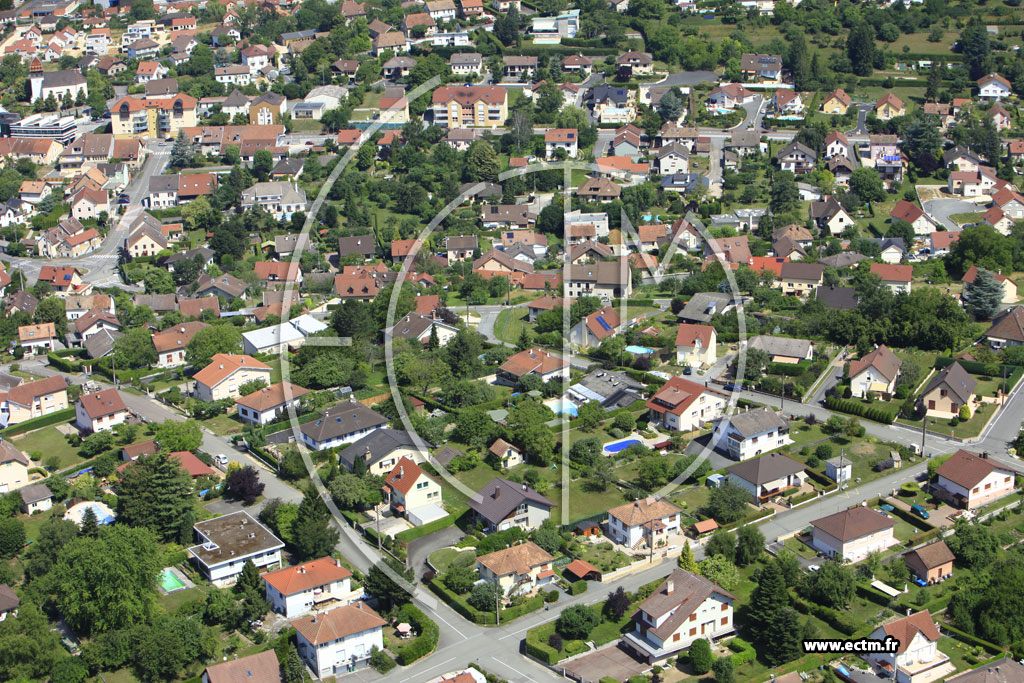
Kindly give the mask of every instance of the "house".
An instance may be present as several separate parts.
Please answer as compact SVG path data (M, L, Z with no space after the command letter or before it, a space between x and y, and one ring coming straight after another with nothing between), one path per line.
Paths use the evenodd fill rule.
M890 212L890 217L893 222L898 221L904 221L910 224L913 228L916 235L924 235L932 233L938 226L930 216L923 211L917 204L901 199L896 204Z
M784 147L776 153L776 160L781 170L786 171L790 171L797 175L805 174L814 170L817 157L817 153L802 143L794 141Z
M508 117L507 100L507 89L495 86L442 86L432 92L432 106L433 122L437 125L448 128L477 127L495 128L503 125Z
M835 115L844 115L851 103L851 97L841 89L836 89L826 97L822 104L821 109L823 113Z
M0 438L0 494L5 494L28 485L30 480L28 469L30 462L27 456L9 441Z
M934 374L919 398L929 417L949 418L958 416L963 408L967 408L968 413L973 413L973 402L977 381L958 362L954 362Z
M895 651L866 653L862 656L877 674L893 679L898 683L920 683L928 681L948 680L947 676L957 671L948 656L937 648L941 635L928 609L878 626L868 637L875 641L895 641L897 645Z
M412 311L405 316L390 329L385 330L385 334L393 338L415 340L424 345L429 344L435 335L439 346L444 346L456 336L458 328L433 317L429 315L423 315Z
M72 216L78 220L95 219L99 218L100 214L108 212L110 207L108 195L105 190L92 190L85 187L73 196L72 203Z
M653 58L650 53L635 51L629 51L619 56L616 60L617 70L617 74L624 74L628 77L646 75L651 75L653 72Z
M856 562L867 557L869 553L882 551L898 542L893 535L895 521L872 508L859 506L812 521L812 547L827 556L840 561Z
M1013 683L1019 680L1024 680L1024 666L1012 658L1004 656L1000 659L989 661L985 665L970 669L958 675L945 679L946 683Z
M0 395L0 421L2 421L2 412L7 412L7 426L12 426L33 418L42 416L68 408L67 383L63 376L55 375L48 378L22 383L9 389L6 396L6 401L2 401L2 395Z
M208 311L212 314L211 318L216 318L220 316L219 299L213 295L201 298L179 298L177 303L179 312L185 320L192 319L197 319L201 317Z
M709 108L713 107L723 109L731 110L753 101L755 94L750 90L737 83L729 83L723 86L718 86L712 89L709 94L707 103Z
M1001 303L1006 304L1012 304L1018 300L1016 283L1008 277L999 273L991 273L998 283L1001 285L1003 292ZM965 273L961 281L967 285L972 285L977 278L979 271L977 265L972 265ZM963 296L967 299L971 288L965 285Z
M449 59L449 65L454 75L459 75L480 74L482 70L482 55L478 53L453 53Z
M717 332L713 325L680 323L678 327L675 343L676 351L676 364L695 368L714 365L717 359Z
M553 503L532 488L525 484L517 484L501 477L495 477L471 498L468 503L476 518L483 523L486 531L500 531L517 526L528 532L537 528L549 517Z
M259 182L242 192L241 205L243 211L247 211L257 207L261 208L269 213L279 221L291 220L293 213L307 210L307 198L304 190L286 181Z
M561 65L563 70L568 73L574 73L589 74L593 66L593 60L589 57L578 54L576 55L568 55L562 59Z
M360 600L353 604L335 608L323 614L317 613L291 621L291 625L295 628L299 654L307 666L321 679L338 674L343 674L367 663L373 649L382 650L384 646L382 629L388 622Z
M632 292L631 270L620 261L604 261L600 263L576 265L570 265L569 279L566 285L566 294L572 298L583 296L595 296L609 302L624 297L629 298Z
M728 401L727 394L679 377L671 377L646 403L651 421L671 431L690 432L700 428L700 426L721 417Z
M121 98L110 107L112 131L115 139L136 138L174 138L186 128L196 126L198 115L198 100L184 93L180 93L172 97L147 98L129 95Z
M621 194L621 187L608 178L604 177L592 178L588 180L578 188L576 194L580 197L592 201L609 201L618 198Z
M120 332L122 327L120 320L114 315L105 310L94 309L75 319L70 327L66 340L70 346L79 346L91 337L104 331L113 331Z
M823 277L825 266L819 263L809 263L792 261L782 263L780 278L771 285L780 288L784 295L806 297L824 283Z
M262 574L266 599L272 610L289 618L300 616L316 609L318 605L328 601L345 599L350 593L351 572L341 564L341 560L330 557L323 557L294 566Z
M358 402L350 401L332 407L325 411L319 419L305 423L300 428L302 441L313 450L323 450L343 444L354 442L387 424L388 419Z
M557 579L553 566L554 557L530 540L522 543L481 556L477 558L477 569L482 580L500 587L504 596L511 596L531 593L538 588L554 583Z
M942 153L942 158L944 166L948 169L963 172L969 172L973 173L977 172L984 163L978 155L965 146L958 145Z
M875 275L879 276L884 284L890 288L894 293L910 293L912 285L913 266L909 265L902 265L883 263L884 264L875 263L870 265L870 272Z
M488 450L492 454L496 457L502 468L507 469L514 467L525 462L526 460L525 454L518 448L507 442L503 439L499 438L492 443Z
M599 242L589 240L576 244L570 248L568 257L569 262L575 264L596 262L608 258L612 258L614 255L610 247Z
M715 427L711 441L715 448L736 460L743 461L785 446L793 442L790 436L790 424L787 420L770 408L760 407L721 418Z
M997 73L989 73L976 81L979 91L977 96L981 99L998 101L1011 95L1011 85L1009 81Z
M716 314L724 314L733 308L736 303L732 295L715 292L698 292L692 296L677 316L680 322L689 323L709 323Z
M254 271L258 280L262 281L265 285L269 286L273 283L288 283L301 284L302 280L302 274L299 262L287 261L258 261L254 267Z
M279 662L275 651L271 649L253 655L225 661L210 666L205 669L200 679L200 683L236 683L243 681L247 683L283 683Z
M679 654L699 638L713 642L736 632L733 620L735 596L707 579L681 569L675 569L638 608L632 616L635 627L621 638L621 645L649 664L656 664Z
M660 148L652 161L652 169L660 175L689 174L689 155L685 147L674 142Z
M412 460L407 457L402 457L386 477L384 484L385 504L389 505L392 511L399 516L403 516L414 526L421 526L437 519L441 519L447 515L441 504L442 498L441 485Z
M820 229L827 230L832 235L839 235L847 228L854 225L854 220L834 197L828 196L819 201L811 201L809 209L809 216Z
M54 322L21 326L17 327L19 345L25 350L26 355L37 355L54 349L54 343L57 338Z
M825 146L825 157L830 159L834 157L851 157L853 148L845 134L839 131L832 131L826 139Z
M1010 235L1014 223L1013 219L997 206L993 206L986 211L983 215L980 222L990 225L1003 235Z
M239 511L196 523L193 527L197 543L187 549L202 575L214 585L221 587L234 583L247 560L251 560L257 569L281 564L281 553L284 543L246 511Z
M877 101L874 106L874 112L879 120L886 121L906 114L906 110L903 102L891 92L888 92Z
M235 398L235 405L240 419L244 422L259 425L266 425L281 417L289 407L297 407L302 396L310 392L306 388L288 382L282 381L246 395Z
M242 297L248 288L248 284L228 273L223 273L215 278L204 272L196 281L197 286L194 293L196 297L202 297L215 296L230 300Z
M772 100L773 107L777 115L798 115L802 113L804 106L800 93L786 89L780 89L775 91Z
M28 78L31 90L30 97L31 102L35 102L40 99L44 101L52 95L59 102L70 96L71 102L77 99L80 93L88 97L88 88L85 76L77 69L31 73Z
M920 581L930 584L939 582L952 576L955 557L944 541L939 540L903 554L903 558L912 575Z
M748 340L748 349L757 349L765 352L770 356L773 363L781 363L796 364L803 360L812 360L814 351L812 342L807 340L765 335L758 335Z
M123 424L128 416L128 410L117 389L111 388L82 395L76 405L76 426L81 432L94 433L112 429L117 425Z
M555 158L559 150L563 150L568 158L576 158L578 151L578 135L576 129L565 129L556 128L545 131L545 148L546 158L551 159Z
M404 430L395 430L386 428L372 428L341 452L339 463L350 471L355 471L357 459L361 459L365 465L367 472L384 477L388 475L402 458L406 458L416 463L425 462L427 457L426 449L430 446L414 435ZM376 419L373 415L359 415L357 421L362 425L372 425Z
M635 551L642 546L648 549L666 545L670 536L675 536L681 534L681 510L669 501L656 497L648 497L609 509L606 530L607 535L616 543Z
M495 228L506 229L518 228L523 229L535 224L537 215L529 211L528 205L506 204L483 204L481 208L481 218L484 228L491 229Z
M933 232L929 236L930 249L934 255L944 255L948 253L953 242L957 241L961 233L942 230Z
M752 503L759 506L771 499L800 488L806 480L805 465L781 453L769 453L759 457L744 460L727 468L729 484L743 488L750 493Z
M555 378L568 379L570 364L560 357L538 348L530 348L512 355L498 368L497 380L513 385L517 384L521 377L530 374L538 375L545 382Z
M996 349L1024 344L1024 307L1014 306L997 315L985 336L991 346Z
M935 494L958 508L965 509L973 509L985 505L1014 492L1016 473L972 452L960 449L936 470L936 480L931 487Z
M271 368L263 363L247 355L218 353L213 355L211 362L194 376L196 397L205 401L215 401L230 398L236 398L240 395L239 390L241 385L261 379L265 384L270 385Z
M778 81L782 80L783 62L781 55L767 54L745 53L741 55L740 67L743 77L764 81Z
M859 398L865 398L869 393L879 395L888 400L894 395L897 380L899 376L902 360L884 345L877 347L859 360L849 361L849 375L852 395Z
M158 360L155 367L168 368L185 364L186 347L196 333L208 326L206 322L192 321L184 322L152 335L152 342L158 353Z
M622 329L622 322L616 310L610 306L605 307L584 317L569 330L569 342L585 349L586 348L599 346L603 340L615 335Z

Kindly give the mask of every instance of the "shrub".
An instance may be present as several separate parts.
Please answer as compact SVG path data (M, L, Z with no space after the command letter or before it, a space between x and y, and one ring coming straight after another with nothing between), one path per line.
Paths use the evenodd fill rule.
M389 656L375 645L374 645L371 651L370 663L380 674L386 674L397 665L396 661Z
M420 634L415 640L406 646L399 647L395 650L398 662L405 667L433 652L439 640L439 627L420 610L411 604L405 604L399 611L397 617L399 621L408 623Z
M706 639L700 638L691 643L689 650L690 665L695 674L702 675L710 671L713 661L713 657L709 643Z
M556 590L552 590L544 593L544 601L547 603L554 603L558 601L559 597L559 592Z
M587 591L587 582L584 580L579 580L572 583L570 589L571 595L578 595Z
M548 645L557 651L561 652L563 645L563 641L562 637L559 633L555 632L551 633L548 639Z
M555 625L557 631L565 637L574 640L585 640L592 629L598 625L600 619L590 607L583 605L575 605L565 609L557 619Z

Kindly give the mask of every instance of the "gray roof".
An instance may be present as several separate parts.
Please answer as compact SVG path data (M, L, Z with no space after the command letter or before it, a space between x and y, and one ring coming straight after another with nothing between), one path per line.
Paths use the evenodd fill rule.
M506 518L522 503L531 503L549 510L554 504L532 488L524 484L520 485L500 477L495 477L468 501L468 505L480 516L495 525Z
M693 295L677 316L681 320L696 322L709 322L716 313L721 313L729 306L735 304L733 296L728 294L709 292L700 292Z
M785 428L789 426L788 421L769 408L762 407L736 414L722 419L728 421L732 431L737 433L744 438L749 438L772 431L779 428Z
M26 505L51 498L53 494L45 484L32 484L23 487L19 490L22 500Z
M465 454L449 446L445 446L432 455L433 459L437 461L441 466L447 467L454 458Z
M352 401L334 406L323 413L320 419L303 424L300 430L315 442L323 442L362 430L385 424L389 421L383 416L358 402Z
M611 371L597 370L587 374L576 383L570 387L570 391L584 397L589 400L598 402L606 409L611 409L628 406L641 399L641 395L645 390L645 386L622 373Z
M6 584L0 584L0 613L4 613L12 611L18 608L20 600L11 587Z
M818 262L827 266L839 269L853 266L863 260L866 260L868 257L858 253L849 251L845 252L841 252L837 254L820 258Z
M198 279L198 285L195 293L200 296L209 293L208 290L216 290L232 297L238 297L242 295L248 287L247 283L232 275L225 273L214 278L204 272Z
M282 548L285 544L246 511L239 511L196 523L193 528L211 541L212 545L198 544L187 549L207 567L232 562L232 558L238 558Z
M393 337L403 339L416 340L426 331L430 328L433 322L432 318L414 312L410 312L393 326L388 332Z
M222 109L225 108L234 108L248 106L249 102L248 97L236 88L227 96L221 104Z
M365 456L366 464L371 465L378 462L396 450L404 448L417 449L418 447L411 434L407 431L382 428L374 431L351 444L340 453L340 461L351 471L354 467L355 459L360 456Z
M934 375L921 395L925 396L937 388L944 387L959 399L962 404L968 403L974 393L977 386L977 382L958 362L954 362Z
M304 163L302 159L293 157L280 160L272 169L271 175L285 174L286 175L297 175L302 171Z
M1016 661L1009 657L1004 657L947 679L945 683L1019 683L1024 680L1024 666Z
M867 241L879 244L882 251L890 247L897 247L902 253L906 253L907 249L903 238L887 238L868 238Z
M795 141L790 143L776 153L776 159L781 159L791 153L801 153L811 160L815 160L817 157L817 153L805 144Z
M826 308L835 309L855 309L858 305L858 297L855 289L851 287L823 286L815 288L815 298L823 304Z
M188 259L189 260L194 259L197 255L202 257L205 262L212 259L215 254L213 250L207 247L199 247L182 252L175 253L166 259L165 263L170 263L172 264L182 260Z
M44 72L42 75L42 84L44 88L68 87L85 84L86 79L79 70L62 70L60 71Z
M748 349L760 349L773 356L781 356L801 358L806 358L808 350L812 347L812 342L807 340L779 337L768 335L760 335L751 339L748 343Z
M780 453L769 453L759 457L747 460L726 468L726 471L730 474L758 486L794 474L801 472L805 469L804 465L789 457Z
M136 306L146 305L152 310L157 313L177 310L177 302L175 294L136 294L133 298L133 304Z
M482 55L478 53L455 53L450 56L450 65L480 65L482 62Z
M115 340L122 336L121 331L104 329L99 332L89 337L83 342L83 346L91 359L96 359L105 356L111 352Z
M376 251L376 244L373 235L357 235L359 236L344 237L338 238L339 251L339 255L358 254L364 256L373 256Z

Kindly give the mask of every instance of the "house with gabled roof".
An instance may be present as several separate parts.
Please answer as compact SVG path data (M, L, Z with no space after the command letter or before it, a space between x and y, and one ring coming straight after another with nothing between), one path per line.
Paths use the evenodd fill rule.
M210 363L193 376L195 384L195 394L200 400L213 401L240 396L239 388L248 382L262 380L266 386L270 384L271 367L247 355L218 353L213 356Z
M979 99L998 101L1011 95L1011 86L1009 81L997 73L993 72L985 75L976 81L979 90L978 95Z
M872 508L858 506L812 521L812 547L829 557L841 561L855 562L865 558L869 553L882 551L898 543L893 534L895 521Z
M562 358L540 348L530 348L517 353L509 357L499 368L496 380L515 385L520 378L528 374L538 375L543 381L548 381L553 378L569 379L569 363Z
M0 441L0 489L6 493L29 485L30 479L28 472L30 461L27 456L8 440L4 439Z
M301 397L309 393L308 389L291 383L282 381L235 399L235 406L240 419L244 422L260 425L266 425L283 416L289 407L298 407Z
M904 221L908 223L913 227L915 234L920 235L930 234L938 227L934 220L917 205L906 200L901 199L894 206L890 213L890 218L894 221Z
M672 377L654 393L646 403L651 421L671 431L689 432L700 428L704 424L721 417L728 401L728 396L723 392L680 377Z
M997 349L1024 344L1024 306L1013 306L997 315L985 336L992 348Z
M684 366L697 367L714 365L717 359L717 332L713 325L680 323L678 327L675 343L676 351L676 364Z
M344 444L355 442L387 424L387 418L358 402L351 400L334 406L323 412L317 420L305 423L300 427L301 437L306 445L315 450L324 450ZM365 453L365 446L360 453Z
M890 288L894 293L910 293L912 285L913 270L913 266L909 265L905 265L884 263L875 263L870 265L870 272L880 277L883 284Z
M965 509L973 509L990 503L1014 492L1016 472L976 453L960 449L936 470L936 478L931 488L936 495L958 508Z
M832 196L828 196L819 201L811 202L809 208L809 216L822 230L828 230L831 235L839 235L848 227L854 224L854 220L838 201Z
M297 565L262 574L266 599L273 610L289 618L297 617L309 612L330 601L345 600L351 592L350 585L352 574L342 563L340 559L324 557Z
M502 468L507 469L511 468L526 462L526 457L523 451L517 447L509 443L502 438L497 438L491 445L488 450L496 458L497 462Z
M605 307L591 314L585 316L570 329L569 338L570 343L585 348L598 346L606 339L613 336L621 330L622 322L616 310L610 306Z
M1015 303L1018 299L1016 283L1008 277L1000 273L990 273L1002 287L1003 293L1000 303L1007 304ZM965 285L973 285L978 276L979 269L976 265L972 265L965 273L961 280L965 284L964 295L964 299L969 298L969 288Z
M919 399L921 406L926 410L926 414L931 417L948 418L958 416L962 408L966 407L969 413L973 413L974 396L978 381L966 371L959 362L954 362L934 374L926 386Z
M766 406L747 410L723 417L717 421L711 441L716 449L739 461L743 461L788 445L792 443L789 421Z
M55 324L50 322L21 326L17 328L18 340L19 345L25 350L25 354L31 356L54 349L54 343L57 339Z
M616 543L635 550L641 547L652 548L665 545L669 536L681 534L681 510L677 506L662 498L651 496L608 509L606 527L606 534Z
M107 430L111 430L116 426L124 423L128 416L128 410L117 389L112 388L81 395L76 405L76 426L81 431L87 433L94 433Z
M849 375L852 395L863 399L870 393L880 395L887 399L891 398L894 393L902 362L890 349L883 345L876 348L858 360L850 361L849 368Z
M184 364L187 345L195 334L209 325L205 322L195 321L181 323L152 335L152 342L158 354L158 359L156 367L166 368L179 366Z
M538 528L550 515L550 511L554 504L527 484L517 484L501 477L495 477L471 498L468 503L476 518L483 523L487 531L500 531L517 526L528 532Z
M760 350L766 352L774 363L783 363L796 364L803 360L812 360L814 351L813 343L809 340L769 335L758 335L748 340L748 348Z
M945 680L957 670L948 656L937 648L941 635L928 609L880 625L870 634L869 639L880 641L896 641L896 651L872 653L862 655L877 675L893 679L899 683L924 683L930 681Z
M295 628L299 654L307 666L321 679L348 672L367 663L373 650L383 650L384 646L382 628L389 623L361 600L355 603L335 608L325 613L318 613L293 620L290 624Z
M821 111L826 114L843 115L851 103L851 97L842 89L836 89L825 98L821 106Z
M528 594L541 587L555 582L557 578L553 565L554 557L530 540L522 543L481 556L477 558L477 569L482 580L500 587L505 596Z
M697 638L714 642L735 632L734 615L735 596L707 579L682 569L675 569L636 610L631 617L635 627L621 638L620 644L649 664L656 664L684 652Z
M913 576L918 580L929 584L936 583L952 576L955 557L944 540L939 540L904 553L903 558L905 563Z
M889 91L874 104L874 112L879 120L886 121L906 114L906 109L902 100Z
M823 275L825 266L819 263L795 261L789 261L782 264L780 277L771 286L780 288L783 294L790 296L806 297L818 287L823 284Z

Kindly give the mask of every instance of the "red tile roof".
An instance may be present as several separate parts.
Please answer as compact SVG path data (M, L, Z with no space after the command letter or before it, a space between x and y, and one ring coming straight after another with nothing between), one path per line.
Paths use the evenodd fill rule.
M263 574L262 579L268 584L286 596L292 595L331 583L343 580L352 576L351 572L341 565L340 561L330 557L325 557L303 563L299 565Z

